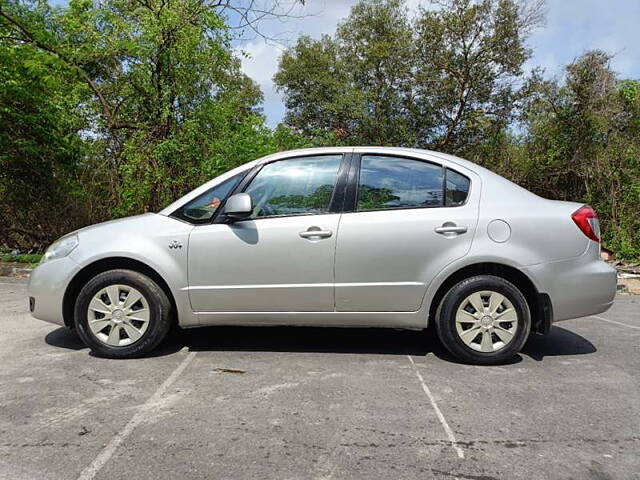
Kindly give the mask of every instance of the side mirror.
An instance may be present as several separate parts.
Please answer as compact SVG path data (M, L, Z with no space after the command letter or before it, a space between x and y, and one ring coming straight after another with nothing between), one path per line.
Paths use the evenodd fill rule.
M249 217L253 211L253 207L251 197L246 193L239 193L229 197L226 202L224 209L224 213L227 218L233 221L244 219Z

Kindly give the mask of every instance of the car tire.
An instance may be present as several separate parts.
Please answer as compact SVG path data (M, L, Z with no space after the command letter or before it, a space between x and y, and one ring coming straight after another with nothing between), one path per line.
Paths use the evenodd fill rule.
M172 306L165 292L150 278L136 271L120 269L103 272L95 276L82 288L75 302L74 316L75 326L80 337L95 355L110 358L133 358L142 356L154 350L166 336L172 325Z
M486 365L506 362L514 358L527 340L531 327L530 311L525 297L512 283L500 277L489 275L478 275L461 281L452 287L443 298L437 310L435 321L437 333L442 343L449 352L462 361L475 364Z

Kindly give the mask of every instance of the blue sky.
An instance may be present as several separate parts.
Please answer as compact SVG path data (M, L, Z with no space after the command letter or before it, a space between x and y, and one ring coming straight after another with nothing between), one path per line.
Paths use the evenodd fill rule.
M588 49L600 48L614 55L612 66L622 77L640 78L640 43L638 31L640 27L640 0L547 0L546 11L547 25L537 29L529 39L529 45L533 50L533 58L527 63L527 69L537 66L544 67L547 76L561 76L563 67ZM317 38L324 33L333 34L338 22L348 16L351 7L357 0L307 0L304 7L297 8L294 12L298 18L261 23L261 31L275 40L269 41L246 32L245 38L236 42L237 47L250 55L242 61L244 71L261 86L265 97L264 110L269 126L274 126L283 118L284 108L280 95L273 88L272 77L276 71L278 59L283 49L292 44L299 35L307 34ZM429 6L429 0L407 0L407 6L414 10L418 5Z

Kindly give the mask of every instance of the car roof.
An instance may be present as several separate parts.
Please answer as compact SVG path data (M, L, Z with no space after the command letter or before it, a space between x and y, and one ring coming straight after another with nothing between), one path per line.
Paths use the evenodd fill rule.
M392 155L412 157L437 162L449 167L460 167L482 178L482 183L486 182L512 188L526 195L534 195L528 191L497 174L473 162L445 153L415 148L393 147L357 146L341 146L339 147L318 147L289 150L276 153L248 162L209 181L182 197L173 202L158 213L168 215L177 208L200 195L216 185L241 172L262 164L293 157L300 156L355 153L366 153L382 155Z
M503 178L475 163L450 154L423 149L400 147L376 146L344 146L342 147L320 147L297 149L280 152L258 159L255 163L260 164L294 156L340 153L364 153L411 156L439 161L451 162L481 175L486 174Z

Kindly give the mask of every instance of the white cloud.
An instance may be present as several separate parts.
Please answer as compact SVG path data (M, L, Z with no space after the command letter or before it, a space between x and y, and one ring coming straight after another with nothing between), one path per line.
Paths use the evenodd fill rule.
M241 46L238 50L245 53L240 53L243 71L261 86L270 84L271 80L277 69L279 57L282 51L282 47L274 43L268 42L262 39L257 39Z
M251 41L237 48L238 56L240 57L243 71L259 85L264 95L264 111L267 117L267 122L269 126L274 127L281 119L284 114L284 107L280 95L276 92L272 79L277 70L279 58L283 49L282 46L272 42L268 42L261 38Z

